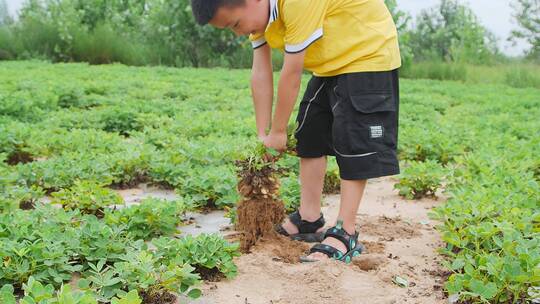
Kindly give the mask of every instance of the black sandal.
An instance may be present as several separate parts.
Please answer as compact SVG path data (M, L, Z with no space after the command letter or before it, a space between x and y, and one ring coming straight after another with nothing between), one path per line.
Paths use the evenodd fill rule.
M324 232L317 232L320 228L324 226L325 222L324 218L322 214L317 220L313 222L309 222L302 219L298 210L288 216L291 223L298 228L299 233L295 234L290 234L284 229L282 225L276 225L276 231L280 234L289 237L294 240L308 242L321 242L324 238Z
M347 264L351 262L353 257L360 255L364 250L364 246L358 242L358 232L355 231L354 235L348 234L342 227L343 223L340 219L335 226L328 229L324 236L325 240L328 237L332 237L342 242L347 248L347 252L344 253L332 246L323 244L317 244L313 246L310 250L310 254L317 252L322 253L333 259L347 263ZM308 258L307 256L303 256L299 258L301 262L315 262L319 260Z

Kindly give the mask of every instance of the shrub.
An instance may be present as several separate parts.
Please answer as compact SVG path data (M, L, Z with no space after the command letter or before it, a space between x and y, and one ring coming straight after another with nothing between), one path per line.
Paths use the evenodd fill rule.
M142 201L137 205L126 207L116 211L107 211L105 215L105 221L110 225L126 225L126 229L136 238L145 240L164 235L172 235L177 231L177 227L181 222L181 216L189 209L187 205L181 201L173 202L159 199L149 198Z
M297 174L291 171L290 173L280 178L280 197L284 203L286 211L289 212L295 211L300 205L300 187L299 178Z
M456 63L449 62L435 61L429 61L425 62L419 62L413 63L408 67L401 72L401 76L406 78L419 79L448 80L465 81L467 80L467 69L465 65Z
M529 87L536 88L540 88L540 76L534 74L529 70L523 67L518 69L517 67L509 70L505 73L505 83L512 87L519 88L525 88Z
M93 214L99 217L103 217L105 214L105 209L112 206L124 204L122 197L112 190L104 188L103 184L91 181L75 181L74 185L69 189L63 189L52 194L53 199L50 203L63 205L64 209L71 210L77 209L86 214Z
M444 175L444 171L441 165L434 161L429 160L424 162L410 162L407 167L404 168L402 173L399 178L399 182L394 187L399 190L399 194L409 199L419 199L423 197L430 196L434 197L437 191L442 185Z

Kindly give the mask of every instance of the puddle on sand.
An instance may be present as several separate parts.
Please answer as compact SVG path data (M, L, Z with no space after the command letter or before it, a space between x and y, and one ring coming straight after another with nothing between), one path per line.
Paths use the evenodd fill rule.
M116 192L124 199L125 205L114 205L110 207L121 208L139 204L142 200L150 197L172 201L176 200L180 197L172 190L160 189L160 188L148 186L145 184L139 184L137 188L133 188L118 190L113 190ZM52 197L48 195L41 198L40 201L46 204L52 202Z
M215 233L226 234L223 232L230 229L226 229L231 226L229 219L225 217L225 211L216 210L206 213L188 212L184 218L191 220L189 225L182 225L178 226L179 232L178 236L191 235L195 236L204 233ZM171 201L177 200L180 197L172 190L167 190L142 184L137 188L128 189L116 191L122 196L127 206L139 204L143 199L152 197Z
M179 199L179 197L174 190L170 190L162 189L155 187L148 186L145 184L140 184L137 188L133 188L120 190L115 191L124 199L126 206L129 206L140 203L143 200L147 198L154 198L172 201Z
M197 213L188 213L186 218L193 219L193 223L189 224L190 225L179 226L180 236L187 235L191 235L195 236L204 233L218 233L223 235L232 228L229 218L225 218L225 211L221 211L217 210L205 214Z
M218 233L222 235L226 235L232 233L232 226L229 219L225 217L225 211L220 210L216 210L206 213L188 212L185 216L185 220L189 220L190 224L178 226L179 233L178 236L191 235L195 236L204 233ZM144 184L140 184L137 188L133 188L120 190L114 190L124 199L125 205L117 205L113 207L120 208L129 207L134 205L138 205L141 201L147 198L156 198L171 201L179 200L179 196L172 190L160 189L160 188L148 186ZM46 196L39 200L44 203L51 203L51 196ZM61 208L61 205L53 205L56 207Z

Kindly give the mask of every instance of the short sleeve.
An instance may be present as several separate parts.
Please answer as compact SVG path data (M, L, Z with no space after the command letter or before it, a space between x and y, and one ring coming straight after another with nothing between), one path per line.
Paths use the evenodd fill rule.
M249 39L251 42L253 49L256 49L266 44L264 33L260 33L255 34L250 34Z
M328 6L328 0L322 0L312 1L306 0L289 0L284 2L282 13L282 17L285 27L285 51L288 53L297 53L307 49L310 45L323 36L323 25Z

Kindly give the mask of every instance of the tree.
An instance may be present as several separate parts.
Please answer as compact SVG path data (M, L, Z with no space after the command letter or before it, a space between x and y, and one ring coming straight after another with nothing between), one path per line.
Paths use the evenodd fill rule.
M397 0L384 0L393 18L397 28L399 36L400 51L402 60L402 66L405 68L411 65L414 58L412 50L410 47L410 32L409 25L411 20L411 16L407 13L398 9Z
M527 56L530 58L540 59L540 0L517 0L511 5L515 11L513 16L520 28L512 31L510 40L515 43L519 40L525 40L531 47L531 49L527 51Z
M5 24L9 24L13 21L12 20L9 13L7 4L5 0L0 0L0 26L7 25Z
M440 4L435 7L421 12L416 21L416 27L411 36L411 45L414 55L420 59L427 60L437 60L456 61L478 63L484 63L490 60L491 57L498 52L495 36L482 26L473 11L467 6L462 4L457 0L441 0Z
M411 19L411 16L407 13L398 9L397 2L397 0L385 0L385 2L389 10L392 15L397 28L400 33L407 30L408 28L409 23Z

